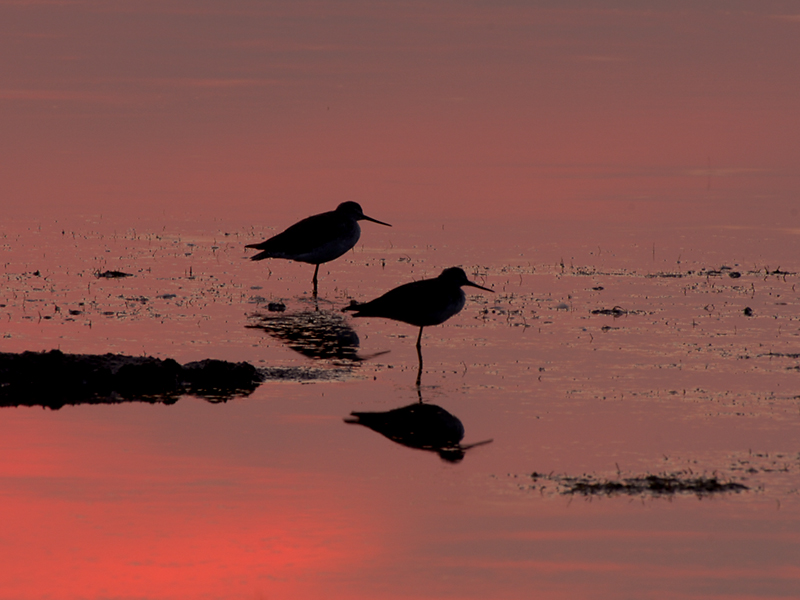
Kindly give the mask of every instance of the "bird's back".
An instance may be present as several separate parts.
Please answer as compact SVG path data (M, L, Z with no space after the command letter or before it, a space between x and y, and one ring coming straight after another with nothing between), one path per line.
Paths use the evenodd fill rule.
M437 278L404 284L369 302L356 305L348 310L354 310L355 317L383 317L422 327L441 324L461 310L465 303L465 296L460 287L449 285Z
M267 258L281 258L316 264L332 261L341 256L354 247L360 236L360 228L356 220L333 211L309 217L291 226L284 231L263 242L246 246L263 251L252 257L252 260L261 260Z

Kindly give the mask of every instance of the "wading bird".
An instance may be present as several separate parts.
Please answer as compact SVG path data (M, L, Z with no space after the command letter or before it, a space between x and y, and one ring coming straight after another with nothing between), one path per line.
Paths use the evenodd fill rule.
M420 328L416 344L419 361L417 384L420 382L422 367L421 340L423 327L441 324L463 309L466 299L462 286L468 286L492 292L492 290L469 280L465 272L460 267L452 267L444 270L438 277L404 284L371 301L364 303L353 302L342 311L354 311L354 317L381 317L403 322Z
M258 261L268 258L282 258L315 265L313 280L313 295L317 296L317 282L319 265L337 259L355 246L359 239L361 231L358 221L365 220L387 226L391 225L364 215L361 205L355 202L349 201L340 204L335 210L311 216L291 226L284 231L260 243L245 246L262 251L251 257L251 260Z

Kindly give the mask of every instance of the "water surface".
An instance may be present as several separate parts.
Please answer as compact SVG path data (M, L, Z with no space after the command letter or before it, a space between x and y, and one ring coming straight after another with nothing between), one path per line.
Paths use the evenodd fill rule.
M713 249L704 252L697 232L621 231L605 248L569 241L569 258L547 261L547 234L531 223L528 234L480 239L481 222L460 222L451 229L432 224L367 230L355 251L321 269L319 298L311 297L311 266L287 262L251 263L242 247L263 232L217 230L214 223L188 221L173 229L115 229L100 221L9 222L5 235L4 351L59 348L66 352L148 354L184 362L208 357L252 362L269 377L253 394L216 404L187 396L170 405L133 402L111 405L3 409L4 590L7 597L253 597L281 595L308 597L483 597L642 596L788 596L797 589L798 502L797 283L794 234L775 231L777 249L746 260L732 236L717 232ZM444 325L424 331L422 386L417 387L416 329L391 321L349 318L339 310L352 299L369 299L398 283L430 275L456 263L496 293L469 293L466 309ZM353 412L383 412L414 405L421 400L461 420L464 446L492 439L449 461L344 421ZM569 478L609 481L669 474L740 483L749 489L737 492L581 496L569 493ZM124 279L97 278L104 269L131 273ZM688 238L679 249L667 240L683 232Z
M0 351L146 355L185 363L209 358L252 363L266 379L253 393L229 398L117 398L115 403L0 408L0 598L80 598L767 598L800 596L798 337L800 22L794 3L772 0L714 3L594 2L322 2L226 0L119 3L89 2L0 2ZM311 296L312 266L282 261L250 262L244 246L349 199L393 228L366 223L355 250L321 269L318 298ZM419 388L415 329L402 323L349 317L340 308L456 265L495 293L470 290L463 312L425 333ZM444 428L445 450L406 427L421 401ZM706 493L662 491L671 480L747 486ZM353 413L384 413L383 433L349 422ZM650 477L663 485L638 492L624 486Z

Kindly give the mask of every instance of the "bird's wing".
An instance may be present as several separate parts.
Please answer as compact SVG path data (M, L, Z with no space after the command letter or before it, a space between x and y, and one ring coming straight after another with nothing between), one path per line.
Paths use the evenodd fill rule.
M383 317L401 321L412 324L416 324L424 319L425 300L431 287L432 280L423 280L402 285L387 292L381 296L369 302L353 307L356 312L355 316L374 317Z

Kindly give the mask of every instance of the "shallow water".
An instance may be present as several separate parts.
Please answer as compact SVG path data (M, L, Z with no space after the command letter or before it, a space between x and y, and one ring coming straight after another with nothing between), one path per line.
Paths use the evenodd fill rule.
M797 376L799 367L796 234L775 229L768 244L749 246L741 235L709 234L678 227L656 231L606 228L598 238L534 224L500 224L506 236L480 236L492 223L463 221L450 224L399 222L390 231L367 225L355 251L321 269L319 299L310 297L312 267L286 261L251 263L243 246L270 231L227 229L218 222L197 220L126 228L94 217L47 221L5 220L3 234L3 351L59 349L66 352L146 354L185 362L205 358L250 361L267 377L255 393L215 404L187 396L171 405L138 403L2 409L3 598L142 597L154 598L385 597L788 597L800 589L797 561L800 530ZM496 293L469 290L466 309L442 326L426 328L423 338L424 369L417 389L416 329L401 323L347 317L340 308L456 264ZM422 401L455 416L464 425L463 456L446 461L433 451L410 448L346 420L351 412L389 411ZM571 477L603 482L670 474L745 484L747 490L704 494L615 493L586 497L568 492ZM108 269L132 274L116 280L96 277Z
M44 351L246 361L259 368L265 380L253 393L229 398L111 398L112 403L0 408L0 599L393 598L800 598L799 312L800 166L800 17L791 1L713 3L601 2L329 2L225 0L118 3L85 2L0 2L0 352ZM311 297L312 267L285 261L250 262L245 246L349 199L392 228L367 222L355 251L321 268L319 298ZM424 369L418 374L415 327L381 320L352 318L340 308L457 264L494 294L471 289L463 312L423 334ZM375 430L353 422L353 413L373 413Z

